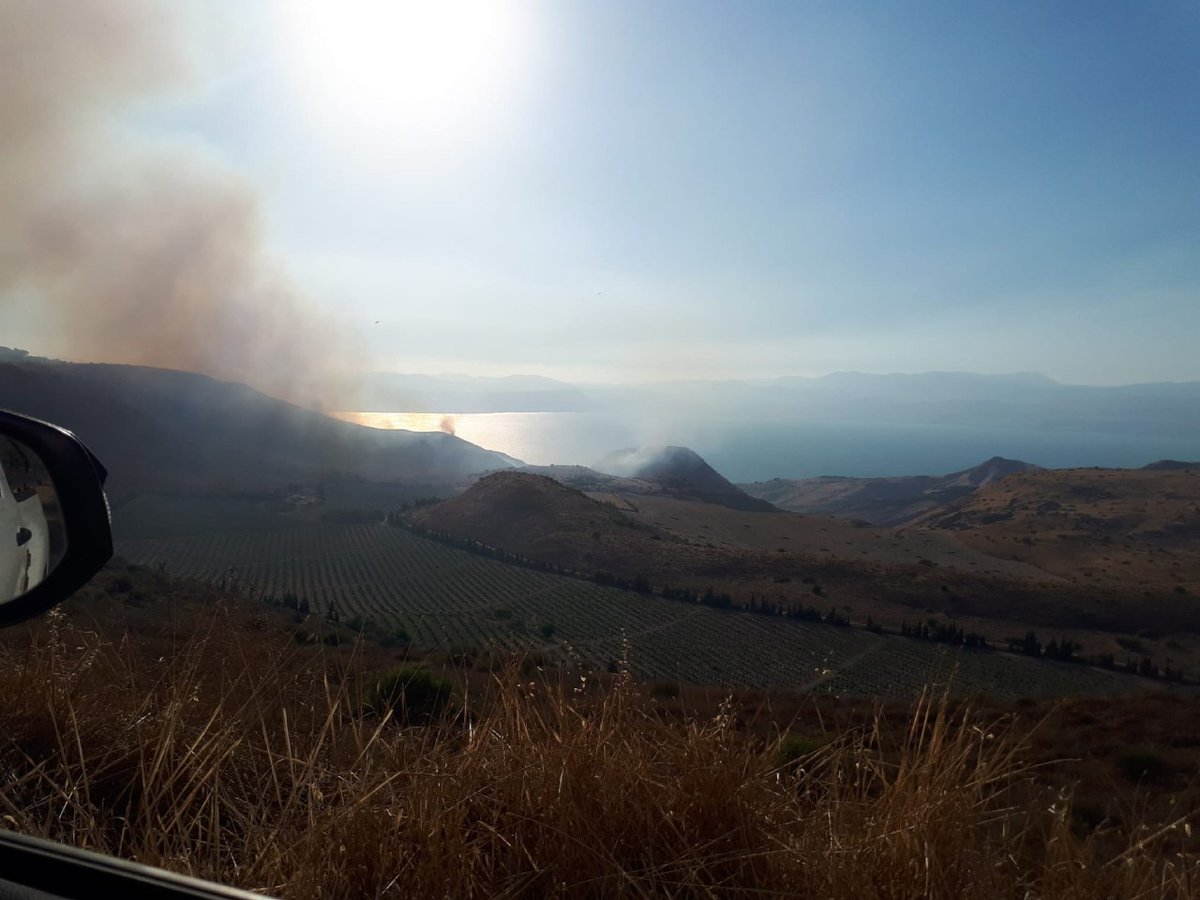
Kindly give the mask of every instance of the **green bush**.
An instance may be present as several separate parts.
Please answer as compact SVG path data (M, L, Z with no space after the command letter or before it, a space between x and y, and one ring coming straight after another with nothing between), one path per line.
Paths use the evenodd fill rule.
M780 741L777 752L777 766L780 768L796 766L803 758L810 756L828 743L822 739L788 734Z
M435 675L426 669L412 666L403 666L389 670L376 678L368 687L365 706L368 711L381 716L390 711L395 719L409 723L427 723L441 718L450 711L455 695L454 684L449 680Z
M400 627L389 633L383 634L378 640L382 647L389 648L406 645L411 642L411 637L405 628Z
M1132 782L1139 783L1146 783L1162 781L1170 774L1171 768L1168 762L1159 755L1149 751L1138 750L1122 754L1116 761L1118 769L1125 778Z

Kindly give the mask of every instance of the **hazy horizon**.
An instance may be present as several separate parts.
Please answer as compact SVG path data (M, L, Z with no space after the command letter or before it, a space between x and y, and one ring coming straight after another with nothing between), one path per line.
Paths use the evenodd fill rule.
M750 379L837 372L1036 371L1067 384L1117 384L1200 380L1200 104L1200 8L1190 3L1095 3L1077 11L1024 3L986 7L925 0L899 8L873 3L572 2L450 0L446 3L193 0L15 0L0 11L0 68L11 90L0 103L0 298L6 341L50 356L178 366L243 381L290 398L320 398L360 370L540 374L575 383Z
M502 371L497 374L484 374L461 371L406 371L395 369L365 369L358 373L362 378L375 375L452 380L504 381L508 380L539 379L575 388L650 385L663 386L731 382L749 384L765 384L790 379L819 380L839 376L862 376L886 378L898 378L928 376L964 376L1001 379L1037 378L1065 387L1129 387L1160 384L1200 384L1200 377L1185 379L1165 379L1157 381L1091 382L1078 382L1062 380L1042 372L1031 370L986 371L963 369L918 369L906 371L874 371L859 369L830 370L812 373L785 371L767 375L731 374L721 378L679 378L667 373L657 378L614 378L608 381L580 379L574 380L540 374L532 370ZM51 356L29 347L0 347L0 351L10 349L26 353L31 357L81 364L106 364L112 361L98 358L72 358ZM191 369L163 365L154 367L180 371L196 371Z

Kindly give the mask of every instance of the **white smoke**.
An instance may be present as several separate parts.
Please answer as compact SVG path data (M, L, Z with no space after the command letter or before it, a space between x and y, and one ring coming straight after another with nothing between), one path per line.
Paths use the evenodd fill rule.
M250 185L203 154L131 134L118 117L133 105L185 85L191 74L186 6L169 0L6 0L0 4L0 211L0 311L9 316L30 305L56 336L55 351L69 357L187 369L247 383L277 395L317 405L341 392L356 360L352 331L323 312L297 289L282 266L265 253L258 199Z

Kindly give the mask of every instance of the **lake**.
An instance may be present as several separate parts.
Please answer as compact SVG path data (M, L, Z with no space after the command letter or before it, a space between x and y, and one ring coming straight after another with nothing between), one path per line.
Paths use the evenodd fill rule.
M737 482L822 475L879 476L944 473L965 469L996 455L1054 468L1087 466L1138 467L1162 458L1200 459L1200 442L1187 438L1039 429L985 428L976 426L819 421L770 421L726 416L698 421L636 420L605 413L470 413L338 412L335 416L364 426L422 431L450 431L467 441L535 465L566 464L590 465L607 453L628 446L673 444L691 447L728 478Z

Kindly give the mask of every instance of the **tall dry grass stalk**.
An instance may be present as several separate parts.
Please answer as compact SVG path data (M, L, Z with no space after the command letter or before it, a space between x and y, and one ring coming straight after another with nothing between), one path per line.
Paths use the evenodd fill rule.
M889 748L880 728L836 737L820 748L796 758L784 736L765 742L746 735L725 711L712 718L670 722L626 679L598 691L584 681L566 687L508 670L449 718L433 725L401 726L390 716L364 715L361 699L368 678L351 666L319 664L278 636L245 631L219 612L171 652L154 653L130 640L111 642L56 620L29 647L0 659L0 813L8 827L183 872L288 897L696 896L1157 898L1197 896L1200 880L1194 860L1163 851L1164 834L1144 832L1120 854L1101 853L1101 842L1072 833L1066 802L1036 787L1021 761L1021 742L1009 731L979 727L968 714L928 697L918 703L902 745Z

